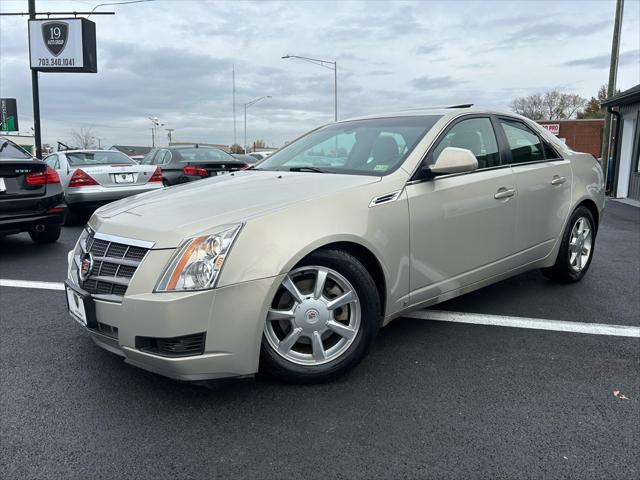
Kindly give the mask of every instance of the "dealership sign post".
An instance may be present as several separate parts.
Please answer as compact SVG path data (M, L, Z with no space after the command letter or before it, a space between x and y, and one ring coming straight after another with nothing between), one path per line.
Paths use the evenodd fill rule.
M19 131L16 98L0 98L0 131L6 132Z
M29 20L29 37L30 65L32 70L47 72L84 72L97 73L95 23L83 18L64 18L52 20Z

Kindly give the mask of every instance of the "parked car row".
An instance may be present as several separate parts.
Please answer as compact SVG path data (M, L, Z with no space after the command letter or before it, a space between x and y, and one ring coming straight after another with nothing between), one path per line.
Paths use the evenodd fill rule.
M252 156L234 157L219 149L208 147L183 147L161 148L153 150L139 162L116 150L66 150L51 154L39 161L9 139L0 137L0 236L28 231L35 242L53 242L59 237L61 223L73 224L100 206L119 199L160 189L167 186L190 182L247 168L258 161Z

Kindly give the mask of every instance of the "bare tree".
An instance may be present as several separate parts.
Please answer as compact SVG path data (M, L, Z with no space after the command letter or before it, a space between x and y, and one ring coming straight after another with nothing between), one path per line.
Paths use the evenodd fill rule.
M512 110L535 121L544 120L560 120L573 118L580 109L586 105L587 100L579 95L573 94L563 93L557 90L551 90L544 93L538 93L524 97L518 97L514 99L511 105Z
M79 131L77 130L71 130L71 143L76 147L82 149L87 149L96 148L96 139L92 130L89 128L82 127Z
M538 93L524 97L516 97L512 102L511 107L514 112L536 121L544 119L545 114L544 111L544 103L542 94Z
M238 144L232 144L230 148L230 153L235 154L244 154L245 152L243 148Z
M266 143L264 140L258 139L253 142L253 145L254 149L257 148L266 148Z

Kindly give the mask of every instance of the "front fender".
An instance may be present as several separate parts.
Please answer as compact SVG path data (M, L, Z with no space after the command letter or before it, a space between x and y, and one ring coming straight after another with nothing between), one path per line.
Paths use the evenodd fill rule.
M396 201L369 208L371 197L380 193L370 188L351 190L348 194L325 199L321 202L306 202L250 220L245 226L236 241L222 271L219 287L283 274L289 271L308 254L324 246L338 242L351 242L366 248L376 257L382 268L387 288L387 314L396 312L402 307L408 293L409 283L409 232L407 199L404 191Z

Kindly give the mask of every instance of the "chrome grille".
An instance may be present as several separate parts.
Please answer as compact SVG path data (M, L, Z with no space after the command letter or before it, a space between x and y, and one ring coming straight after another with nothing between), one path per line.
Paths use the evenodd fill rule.
M105 237L109 236L91 232L85 243L80 242L80 250L75 258L76 268L75 276L79 281L79 286L96 298L104 300L120 302L125 294L130 281L149 249L126 243L129 239L116 237L118 241L113 241ZM87 251L91 253L94 261L93 267L86 281L79 280L78 269L81 262L81 257ZM133 243L148 243L135 240L129 240Z

